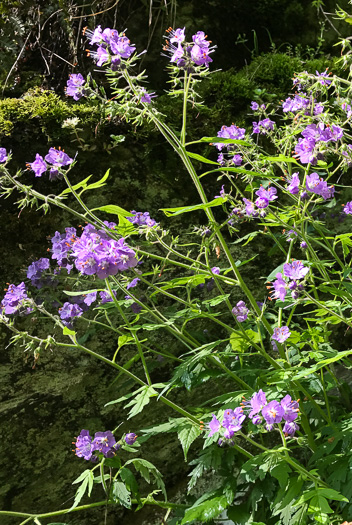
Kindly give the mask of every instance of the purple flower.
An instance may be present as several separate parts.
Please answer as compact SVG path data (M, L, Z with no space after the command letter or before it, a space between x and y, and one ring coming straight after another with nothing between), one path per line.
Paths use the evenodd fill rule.
M345 214L352 214L352 201L347 202L344 206L343 210Z
M102 30L100 25L92 32L87 31L85 32L89 35L90 33L91 38L89 42L92 45L101 42L102 38Z
M115 55L120 58L127 59L133 54L136 49L134 45L130 45L130 40L125 36L119 36L116 30L113 35L110 41L111 52Z
M213 434L219 431L221 426L220 423L214 414L212 414L212 419L209 424L210 433L209 433L208 437L214 436L213 435Z
M240 323L244 322L247 318L248 316L249 310L246 306L244 302L245 301L239 301L235 307L232 310L233 315L235 316L237 321Z
M269 117L258 122L253 122L253 134L261 134L265 135L269 130L273 130L275 125L275 122L270 120Z
M211 272L216 275L220 275L220 268L218 267L213 267L212 269L211 267Z
M133 288L137 285L140 280L139 278L136 278L131 281L131 282L127 284L126 288L127 290L131 288Z
M275 423L280 423L282 420L284 414L284 410L280 404L275 400L274 400L270 402L262 409L262 414L264 418L268 425L272 425Z
M104 63L108 62L109 58L109 54L107 50L102 46L99 46L97 49L96 53L92 54L93 58L94 57L97 64L97 66L101 67Z
M4 148L0 148L0 163L2 163L6 162L8 158L6 149Z
M257 111L259 108L259 104L257 102L253 101L252 100L250 107L253 111Z
M287 421L284 426L283 429L284 434L286 435L293 436L295 432L299 430L300 426L293 421L289 422Z
M255 204L258 208L263 209L265 209L269 204L269 200L263 197L258 197L255 202Z
M29 168L34 172L36 177L41 177L42 174L46 171L48 167L46 163L41 155L37 153L35 161L27 164L29 170Z
M281 327L275 328L272 337L272 339L280 343L283 343L289 338L291 334L288 327L286 326Z
M242 155L236 154L232 157L232 163L236 166L240 166L242 164L242 160L243 160L241 156Z
M155 98L156 96L154 92L152 93L148 93L145 88L141 88L141 97L140 102L150 104L152 100L152 98Z
M99 292L99 293L101 301L101 304L105 304L109 302L113 302L113 300L109 292L107 291L103 291ZM116 292L114 289L113 292L114 296L116 296Z
M243 198L243 201L245 205L245 211L247 216L254 216L254 218L257 214L256 209L255 211L254 203L253 203L249 200L245 198Z
M193 61L197 66L201 66L203 65L208 67L209 63L213 61L210 57L209 54L210 50L206 47L200 47L200 46L196 44L192 47L191 52L191 57Z
M273 187L269 187L269 189L267 190L262 186L260 186L259 190L255 192L258 197L263 198L269 201L273 201L278 198L276 194L277 194L277 189Z
M185 39L185 26L183 29L179 28L178 29L169 31L169 37L170 43L174 43L177 42L178 44L183 42ZM194 35L193 39L195 42L194 37L197 35Z
M63 167L68 165L72 163L74 159L70 158L62 149L57 150L54 148L50 148L48 153L45 158L45 159L48 163L58 167Z
M78 304L74 304L67 302L66 301L60 309L59 307L60 318L65 321L70 320L75 317L79 317L83 314L83 310L82 309Z
M83 302L86 306L90 307L92 303L96 301L97 296L97 292L91 292L87 294L83 294Z
M31 279L32 285L40 289L46 282L41 279L42 273L50 267L50 260L46 258L42 258L36 261L35 261L28 267L27 274L27 278Z
M299 406L297 401L292 401L291 397L290 395L286 395L281 401L281 407L282 407L284 411L283 418L285 421L290 422L294 421L298 416Z
M287 98L282 104L283 112L295 112L300 110L305 109L309 106L309 99L305 98L304 98L303 94L301 95L297 94L292 98Z
M9 315L21 312L24 302L28 300L28 298L25 283L21 282L18 286L13 285L15 284L10 284L2 301L1 304L2 309L6 315ZM28 308L24 313L30 313L31 309Z
M323 104L319 103L317 104L315 104L314 109L314 115L320 115L322 112L323 114L324 108Z
M252 419L256 415L260 412L267 403L266 396L266 395L261 388L258 392L254 393L249 401L250 402L245 405L251 408L250 414L249 412L248 417Z
M303 164L309 164L316 165L317 160L313 153L316 144L314 138L300 138L297 145L296 144L295 150L296 156L300 158L300 162Z
M300 173L296 172L295 173L294 172L289 180L289 184L286 189L293 195L295 195L299 193L299 187L300 183L299 174Z
M221 130L217 132L217 136L221 138L235 140L242 140L244 139L246 130L244 128L240 128L234 124L230 125L232 126L222 126ZM227 149L232 146L231 144L227 145L226 143L214 143L214 144L217 148L220 151L225 148Z
M279 299L284 302L287 292L287 284L285 280L283 278L282 273L277 273L276 275L276 279L273 283L274 293L272 298Z
M228 439L232 438L235 432L239 431L242 427L243 420L247 417L243 414L243 410L241 407L237 407L235 410L229 409L225 410L222 425L225 429L224 436L227 440Z
M77 438L76 443L76 448L75 453L78 457L82 457L86 460L90 460L92 456L93 449L92 448L92 439L90 435L88 430L87 430L82 429L80 434Z
M307 243L304 241L303 240L300 244L300 248L302 249L306 249L307 247Z
M195 44L202 48L207 48L210 46L210 42L206 40L207 36L203 31L199 31L194 35L193 34L192 39Z
M177 47L173 46L170 46L173 53L170 60L172 62L176 62L176 63L182 58L184 54L184 50L180 42Z
M331 80L329 78L329 73L327 73L327 72L328 67L325 72L320 73L317 71L316 70L316 74L319 78L319 81L322 86L327 86L331 84Z
M79 100L85 94L82 86L85 84L85 80L81 74L71 74L67 82L67 86L66 93L68 96L72 96L75 101Z
M283 267L283 271L285 276L288 277L293 280L299 280L304 278L309 271L309 268L304 266L302 262L297 260L295 260L291 263L285 263Z
M116 445L116 441L111 431L106 431L104 432L99 432L95 433L94 439L92 443L92 450L97 451L101 453L106 457L111 457L115 454L113 449Z
M157 224L155 220L150 218L149 212L138 212L134 210L130 211L133 215L133 217L126 217L128 221L135 225L142 226L147 225L145 226L151 227Z
M291 242L295 240L296 239L298 235L296 231L291 229L287 232L286 237L287 242Z
M133 445L137 438L137 435L134 433L127 433L125 437L125 442L129 445Z

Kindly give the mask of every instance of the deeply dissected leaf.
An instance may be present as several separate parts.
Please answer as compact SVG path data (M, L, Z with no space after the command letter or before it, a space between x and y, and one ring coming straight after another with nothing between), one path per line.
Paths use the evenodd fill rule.
M187 461L187 454L190 447L193 442L201 433L200 427L190 422L178 431L178 437L181 443L184 453L185 461Z
M225 495L212 498L206 500L199 504L196 502L193 507L187 510L184 517L181 522L181 525L185 525L191 523L196 520L202 523L205 523L219 516L228 505L227 499Z
M115 502L119 503L125 507L129 509L131 508L131 500L130 493L123 482L117 481L116 480L113 482L112 493L112 497Z

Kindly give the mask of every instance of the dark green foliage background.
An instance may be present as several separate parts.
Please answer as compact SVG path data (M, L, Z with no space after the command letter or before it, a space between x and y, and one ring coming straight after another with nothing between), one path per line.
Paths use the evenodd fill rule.
M249 102L259 95L264 102L283 99L291 88L293 74L304 69L311 71L336 68L332 45L338 37L327 23L321 48L318 40L323 14L307 0L214 0L207 2L171 1L166 10L164 2L152 2L152 12L149 3L141 0L121 1L112 9L115 2L106 0L94 3L63 0L51 2L25 0L0 2L0 82L4 97L0 101L0 124L1 146L13 151L12 167L14 171L33 159L36 153L45 154L50 146L62 146L72 156L78 151L78 164L73 174L73 183L90 174L99 179L110 166L111 174L108 187L88 197L87 205L117 204L127 209L148 210L153 218L163 221L159 208L196 203L197 197L184 172L178 168L174 157L153 128L147 127L137 131L121 121L108 121L98 108L83 100L78 103L65 99L63 90L67 77L73 70L64 60L80 63L73 71L86 74L93 69L92 62L85 57L81 31L84 25L113 25L116 19L119 30L128 27L128 34L139 50L149 47L141 65L149 71L150 87L159 93L158 108L177 129L181 116L179 104L164 94L166 58L159 58L164 30L169 25L186 26L188 33L204 29L217 47L212 68L222 68L199 88L204 108L189 113L189 139L215 135L222 124L250 125ZM132 389L132 383L113 383L114 375L86 357L71 351L44 352L34 369L32 355L24 355L20 348L8 347L9 335L2 330L0 359L1 439L0 472L0 509L43 512L71 506L74 489L70 484L86 466L70 452L70 443L83 427L93 432L114 427L126 417L119 404L103 408L105 403ZM26 267L34 260L45 256L49 243L47 237L69 225L76 226L72 219L53 210L46 218L34 211L25 210L18 216L14 197L0 201L1 233L0 283L19 282L25 278ZM181 498L185 491L188 469L174 435L167 434L163 441L150 439L143 447L143 457L152 460L164 475L170 495ZM166 409L153 402L144 412L122 427L122 431L134 431L167 418ZM100 331L90 330L86 335L90 347L111 356L117 343ZM104 512L99 510L73 516L66 521L71 524L102 524ZM171 363L154 360L153 380L163 381L170 375ZM109 509L106 524L131 524L130 513ZM78 118L83 150L63 122L69 118ZM132 518L134 523L157 523L157 511L144 510ZM191 393L174 393L179 404L197 405L201 400L201 389L196 400ZM193 227L177 218L168 224L176 230L190 231ZM206 186L210 196L217 193L221 184L213 180ZM114 149L111 135L126 135L126 140ZM50 184L43 178L34 181L41 190L50 192ZM256 251L250 244L247 252L238 255L249 259ZM235 42L239 34L247 36L246 47ZM336 2L326 2L324 10L332 12ZM120 359L121 365L132 356L125 350ZM337 29L349 35L347 25ZM202 219L201 215L192 215L194 223ZM29 329L37 331L35 320ZM17 522L3 519L4 525ZM216 155L209 146L208 155ZM172 341L165 341L172 351ZM26 181L34 180L29 172ZM269 47L271 38L276 48ZM263 275L270 272L263 266ZM87 16L102 11L101 15Z

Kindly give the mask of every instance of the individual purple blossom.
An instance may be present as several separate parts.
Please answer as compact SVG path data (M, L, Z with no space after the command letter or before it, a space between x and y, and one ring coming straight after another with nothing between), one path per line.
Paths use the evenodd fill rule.
M101 304L105 304L109 302L113 302L113 298L111 296L110 292L106 291L103 291L99 292L99 293L101 301ZM113 293L116 298L116 292L117 291L113 290Z
M246 306L244 301L239 301L235 307L232 310L233 315L235 316L237 321L240 323L244 322L247 318L248 316L249 310Z
M47 258L41 258L38 260L33 262L28 268L27 272L27 276L31 281L33 286L40 288L42 287L44 283L41 278L42 277L42 273L50 267L50 260Z
M76 448L75 453L78 457L82 457L86 460L90 460L92 456L93 451L92 446L92 439L90 435L88 430L87 430L82 429L80 434L77 438L76 443Z
M275 400L274 400L270 402L262 409L262 414L265 420L268 425L272 425L276 423L280 423L282 420L284 414L284 410L282 406Z
M324 108L323 104L319 103L314 105L314 114L315 116L318 115L322 114L324 112Z
M242 427L243 420L247 417L243 414L243 410L240 406L235 409L236 410L228 409L224 411L224 417L221 425L225 428L224 437L228 439L232 438L235 432L239 431Z
M214 198L220 198L218 197L224 198L226 195L225 188L224 190L224 185L222 185L220 192L220 194L219 195L215 195Z
M106 431L104 432L99 432L95 433L94 439L92 442L92 450L97 451L101 453L106 457L111 457L115 454L114 450L116 443L116 441L111 431Z
M61 320L67 321L72 319L76 317L80 317L83 313L83 311L81 307L77 304L73 304L68 302L65 302L61 308L59 308L59 312Z
M277 189L273 187L269 187L269 189L266 189L262 186L260 186L259 190L255 192L257 196L265 199L269 201L273 201L277 199L278 198L276 194L277 194Z
M217 132L217 137L226 139L237 140L243 140L245 137L245 132L246 132L245 128L241 128L233 124L230 126L222 126L221 130ZM214 143L218 150L220 151L225 148L227 149L232 146L231 144L221 143Z
M92 45L101 42L102 38L102 30L100 24L95 30L89 33L88 31L85 32L89 35L90 33L91 38L89 42Z
M259 104L257 102L253 101L252 100L250 107L253 111L257 111L259 108Z
M232 162L235 166L239 166L241 165L243 160L241 156L242 155L236 154L232 157Z
M8 157L7 152L5 148L0 148L0 163L3 163L7 161Z
M79 73L77 74L71 74L68 79L67 82L66 94L69 96L72 96L74 100L78 101L85 94L84 91L83 87L86 81L85 80L83 76Z
M287 242L291 242L295 240L296 239L298 235L296 231L291 229L287 232L286 237Z
M130 306L133 313L138 314L142 311L142 306L135 302L133 302ZM134 300L128 295L126 295L125 298L127 300Z
M203 31L198 31L197 33L192 36L192 39L195 44L202 48L208 48L210 45L210 41L208 41L206 40L207 36Z
M266 395L262 389L258 390L260 391L254 393L249 401L250 402L244 403L244 406L250 407L251 411L249 412L248 417L252 420L256 414L257 415L264 407L267 404Z
M138 212L134 210L132 210L133 217L126 217L128 221L135 225L142 226L147 225L145 226L151 227L155 226L157 224L155 220L150 218L149 212Z
M300 244L300 248L302 249L306 249L307 247L307 243L304 241L303 240Z
M173 53L171 57L170 62L174 62L178 63L180 60L184 55L184 50L181 44L179 42L177 47L173 46L170 46L170 50L171 49Z
M352 214L352 201L347 202L344 206L343 210L345 214Z
M249 200L245 198L243 198L243 201L245 205L245 212L247 216L254 216L254 218L257 214L256 209L255 211L254 203Z
M134 433L127 433L125 437L125 440L126 444L131 445L133 445L135 442L137 438L137 435Z
M279 327L275 328L273 333L272 338L273 340L278 342L279 343L283 343L289 338L291 334L288 327L286 326L282 326L284 327Z
M174 43L177 42L178 44L183 42L185 39L185 26L183 29L179 28L178 28L175 30L170 30L169 33L169 39L170 43Z
M293 436L295 432L299 430L299 425L293 421L290 422L286 421L283 428L283 431L285 435Z
M288 179L289 184L286 189L293 195L295 195L299 193L299 187L300 183L299 174L300 173L296 172L295 173L294 172L289 180Z
M269 200L266 198L262 197L258 197L255 202L255 205L260 209L264 209L268 207L269 205Z
M299 406L298 402L292 399L290 395L286 395L281 401L280 404L284 411L283 418L285 421L290 422L294 421L298 416Z
M148 93L144 87L142 88L141 89L141 97L140 102L150 104L152 100L152 98L155 98L156 96L155 92L151 93Z
M283 278L282 273L277 273L276 275L276 279L273 283L274 292L273 297L275 299L279 299L284 302L287 292L287 284L285 280Z
M88 307L96 301L97 297L97 292L91 292L87 294L83 294L83 303Z
M329 78L329 73L327 73L327 70L321 73L320 74L317 70L316 73L316 74L319 78L318 80L321 85L324 86L328 86L331 84L331 80Z
M129 290L130 288L134 288L138 283L141 280L138 278L136 278L131 281L131 282L127 284L126 289Z
M302 279L306 276L309 271L309 268L304 266L302 262L297 260L295 260L291 262L293 263L285 263L283 267L283 272L285 276L293 280L298 280Z
M31 163L27 163L28 169L31 169L34 173L36 177L41 177L44 172L49 168L41 155L37 153L36 156L35 161Z
M95 59L97 66L101 67L104 64L108 62L109 58L109 54L107 50L102 46L99 46L97 49L96 53L92 54L92 55Z
M265 135L269 130L273 130L275 125L275 122L270 120L271 119L267 118L262 120L261 119L258 123L254 122L253 123L253 134L263 134Z
M211 272L216 275L220 275L220 268L218 267L213 267L212 269L211 267Z
M221 425L220 423L214 414L212 414L212 419L209 423L209 426L210 432L208 436L209 437L213 436L214 434L215 433L219 431L221 427Z
M18 286L11 284L9 285L5 295L1 303L2 311L7 315L14 314L20 312L24 302L28 300L28 298L25 283L21 282ZM30 313L30 309L26 309L28 310L24 313Z
M191 57L193 61L197 66L201 66L203 65L208 67L209 63L213 61L209 55L211 51L209 48L205 47L200 47L200 46L196 44L192 47L191 52Z
M68 156L64 151L60 149L58 150L55 148L50 148L48 153L45 158L46 162L53 165L53 166L62 167L66 166L72 163L73 159Z
M315 140L312 138L300 138L297 145L296 144L295 150L296 156L300 158L300 162L303 164L309 164L316 165L317 161L316 157L313 152L316 144Z
M120 58L126 59L130 57L134 53L136 49L134 45L130 45L130 41L125 35L121 36L118 35L117 31L115 31L113 37L110 41L110 45L112 54Z

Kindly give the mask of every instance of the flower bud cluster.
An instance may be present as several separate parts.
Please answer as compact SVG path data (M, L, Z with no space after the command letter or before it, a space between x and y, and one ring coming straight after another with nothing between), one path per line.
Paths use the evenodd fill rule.
M163 50L171 56L170 62L175 64L180 68L188 71L193 72L197 66L203 66L208 67L212 60L209 55L213 52L215 48L214 46L210 46L211 42L206 40L207 36L203 31L199 31L192 36L192 42L186 42L185 29L179 28L175 30L168 27L166 39L166 43Z
M293 260L292 263L285 263L283 267L283 273L279 272L276 275L276 279L272 285L273 289L270 294L274 293L270 299L278 299L284 302L288 290L290 290L293 299L297 299L300 291L304 290L304 283L302 281L309 271L309 268L304 266L302 262L297 260ZM268 286L269 289L272 286Z
M27 295L26 287L24 282L22 282L17 286L13 285L15 284L10 284L3 299L1 303L1 313L5 313L6 315L19 314L17 313L27 314L31 312L33 308L26 308L25 306L29 299Z
M85 30L85 34L90 38L89 43L97 46L97 51L90 51L89 53L100 67L105 64L110 64L111 70L115 71L120 68L124 60L129 59L136 49L134 45L131 45L130 41L126 36L124 32L120 33L115 29L105 28L103 31L100 25L93 31L89 30Z

